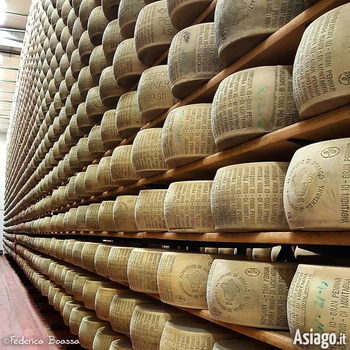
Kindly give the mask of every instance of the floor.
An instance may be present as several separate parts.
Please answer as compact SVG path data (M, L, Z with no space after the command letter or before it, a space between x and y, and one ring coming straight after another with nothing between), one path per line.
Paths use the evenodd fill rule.
M49 344L49 336L57 338L57 334L50 330L50 325L45 317L41 315L38 306L33 301L29 292L25 287L11 266L8 259L4 256L0 256L0 349L11 350L44 350L49 349L51 350L62 349L61 346ZM6 345L5 343L11 341L10 338L18 340L23 338L27 340L33 339L38 341L42 340L43 344L15 345L12 339L12 344ZM61 316L56 313L53 317Z

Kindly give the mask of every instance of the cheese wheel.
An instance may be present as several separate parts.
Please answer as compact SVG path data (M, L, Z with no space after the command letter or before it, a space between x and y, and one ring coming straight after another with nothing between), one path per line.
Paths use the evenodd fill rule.
M212 350L257 350L255 349L264 350L272 350L272 347L269 345L255 340L253 339L245 338L243 339L235 339L223 340L215 343Z
M142 305L136 307L133 313L130 326L130 335L133 347L136 350L148 350L159 349L160 342L165 323L170 320L180 317L184 317L186 315L181 311L165 305L151 304L149 305Z
M84 181L86 172L78 172L76 176L75 183L75 194L78 199L89 198L90 196L91 195L87 194Z
M42 283L41 292L43 296L48 296L50 284L51 284L50 280L46 280Z
M109 108L115 108L118 102L120 96L126 92L125 90L120 88L117 84L114 75L113 68L114 67L110 66L103 69L99 82L99 92L101 100L104 105Z
M81 60L80 54L78 49L75 49L72 54L71 61L70 59L72 75L76 79L78 79L79 74L84 65ZM74 87L74 84L73 85Z
M72 292L75 300L82 301L83 301L83 291L85 283L88 279L93 280L93 278L89 275L87 273L85 274L81 273L83 274L76 274L73 280L72 285ZM94 278L97 279L97 278L98 277Z
M107 156L109 157L102 157L98 165L97 174L97 180L99 188L99 191L102 192L115 188L116 186L113 181L110 166L111 160L111 156Z
M79 274L83 274L83 270L79 270L77 267L76 269L68 271L66 274L63 286L68 294L73 294L73 283L75 276Z
M172 232L213 232L214 228L214 224L210 208L210 194L213 181L183 181L181 182L175 182L170 185L164 201L164 212L167 229Z
M137 94L138 105L141 113L141 118L147 121L151 121L166 111L175 104L178 100L172 95L168 75L168 69L167 65L159 65L146 69L142 74L138 85Z
M80 5L79 8L79 17L82 25L85 30L87 29L88 23L88 22L90 15L96 6L95 1L93 0L82 0Z
M64 245L62 249L63 253L63 260L65 261L69 261L67 262L72 263L72 252L75 242L78 242L74 239L66 239ZM78 211L78 208L77 209Z
M133 143L131 155L131 160L135 173L141 177L147 177L152 176L165 171L169 168L165 162L162 150L162 144L161 146L162 136L162 128L151 128L139 131L136 136Z
M68 41L66 49L66 52L70 62L72 62L72 56L74 51L78 49L76 45L74 44L74 40L72 36L71 36ZM73 75L73 71L71 70L72 71L72 75L75 80L77 78ZM68 84L67 85L68 87Z
M282 128L295 123L300 120L293 96L292 75L292 66L268 66L248 69L232 74L221 82L213 100L213 106L211 116L212 128L215 142L220 149L225 149L243 143L259 136Z
M96 272L95 265L94 267L95 256L99 243L91 242L86 242L83 247L81 255L82 259L82 266L83 268L92 272ZM88 208L87 215L91 214L91 213ZM93 208L95 208L94 203L89 206L90 209L90 206L94 206ZM99 209L100 205L101 204L97 204L97 208ZM94 212L93 217L95 214Z
M95 308L98 319L99 318L102 320L109 321L109 311L111 303L115 295L122 293L128 293L127 289L123 287L118 285L114 286L116 287L106 286L100 286L97 291L96 295L95 304Z
M272 329L288 329L286 308L288 291L290 284L296 269L296 265L291 263L272 263L241 261L233 261L217 259L213 262L208 279L207 290L207 299L210 316L216 320L229 323L254 327Z
M87 95L86 100L86 110L88 118L95 122L95 123L100 121L103 115L108 108L107 107L103 105L99 92L99 88L97 87L93 87L95 88L90 89Z
M78 335L79 333L79 329L82 321L84 317L94 315L94 312L85 308L86 307L75 307L71 312L69 320L69 325L71 333Z
M82 267L81 257L81 253L85 244L85 242L80 241L76 241L78 242L75 242L72 250L72 254L73 264L77 266Z
M118 46L114 55L113 60L114 75L118 86L123 89L130 89L137 81L140 77L142 73L147 67L138 59L135 48L134 43L134 38L130 39L127 39L121 42ZM119 17L119 25L121 21Z
M137 92L129 92L122 95L119 100L116 109L116 122L117 130L121 137L125 138L137 132L141 128L144 123L141 116L137 101Z
M117 130L116 121L115 109L111 109L111 110L106 111L103 116L101 123L101 135L102 141L106 148L111 149L117 146L123 139L120 135Z
M102 44L102 39L103 33L105 29L109 22L107 18L105 16L103 11L102 6L96 6L91 12L88 20L87 27L91 43L96 46Z
M95 158L94 154L91 154L89 150L88 143L88 138L86 137L79 139L77 146L77 156L78 160L81 165L87 165L91 163Z
M85 30L82 34L79 40L78 47L81 60L84 65L88 65L91 54L94 48L94 46L90 41L89 35L87 30ZM92 1L94 0L86 0L88 1Z
M213 261L217 256L213 256L209 254L197 254L177 252L164 252L160 260L159 264L157 280L159 294L162 301L168 304L196 309L207 309L206 292L207 281L210 268Z
M163 232L167 230L164 214L164 201L167 191L168 190L141 190L137 198L135 209L135 219L138 231L157 232ZM148 204L152 203L152 205Z
M71 301L75 300L70 296L66 294L61 298L60 307L60 312L61 316L63 316L63 312L66 304L70 301Z
M86 108L86 104L87 103L83 102L77 107L77 111L76 115L78 127L84 132L84 134L89 132L91 128L94 124L94 121L89 119L87 115Z
M84 285L83 290L83 301L86 308L93 310L95 310L95 301L97 292L99 287L102 286L110 286L114 285L110 282L105 281L101 280L97 280L93 281L87 280Z
M101 126L97 125L91 129L91 130L88 137L88 149L91 155L97 158L103 155L107 150L105 146L103 145L101 135Z
M84 206L80 206L77 208L76 217L75 219L77 231L83 231L87 229L85 222L86 213L88 209L88 205Z
M100 205L98 215L98 222L99 230L102 231L115 231L116 229L114 222L113 214L113 210L115 202L116 201L102 201Z
M87 166L84 179L85 188L87 193L90 194L94 194L99 192L99 188L97 179L97 175L98 165L96 164L91 165Z
M248 52L299 14L306 8L305 1L299 0L293 0L286 3L280 0L275 1L272 5L266 0L250 1L247 3L242 3L231 0L219 0L215 14L215 24L216 38L218 45L218 50L221 62L226 67Z
M111 156L112 158L110 163L112 178L114 183L121 186L127 184L134 182L140 179L140 178L135 172L132 165L131 158L132 145L125 145L115 148Z
M94 266L95 266L96 273L104 277L109 278L107 266L108 264L108 258L110 251L112 247L111 245L103 244L99 244L95 254ZM105 202L101 202L101 206L102 208L102 204Z
M85 222L86 230L92 231L96 230L95 231L99 230L98 219L98 214L101 203L94 203L89 205L85 215Z
M128 281L130 289L138 292L156 294L158 293L157 280L157 272L160 259L164 250L157 249L135 248L131 253L128 262L127 271Z
M110 326L105 326L98 329L94 338L92 349L97 350L104 350L109 349L110 346L113 341L120 339L124 339L125 337L119 333L115 332L114 332Z
M165 0L161 0L152 3L142 8L137 18L135 29L135 46L137 55L140 61L146 65L150 66L155 63L160 56L168 49L176 32L175 28L171 24L167 9Z
M100 320L95 316L87 316L83 318L79 328L79 333L78 333L80 344L83 348L88 349L92 349L92 347L94 340L96 334L99 328L103 327L108 325L108 323Z
M350 155L350 138L341 139L326 141L309 145L298 150L294 155L286 175L286 179L284 189L284 207L290 229L295 230L300 230L317 231L348 230L350 226L349 215L349 188L348 179L350 175L349 169Z
M90 89L95 86L95 84L91 75L89 66L85 66L87 67L83 67L80 72L78 78L78 85L81 95L84 98L82 99L86 99L87 94L89 90Z
M133 347L131 342L126 336L125 339L122 339L116 340L112 342L110 347L109 350L133 350Z
M110 323L113 329L117 332L125 334L129 336L130 334L130 324L132 315L136 306L146 304L156 303L156 301L145 295L131 292L127 294L116 294L112 300L110 307L109 316Z
M281 162L261 162L259 163L251 163L241 164L224 167L218 170L215 177L211 191L211 208L216 231L240 232L249 231L286 231L288 228L283 206L283 189L285 180L285 176L289 164Z
M287 310L288 314L288 323L293 339L298 331L300 341L304 334L315 332L314 336L325 333L334 333L339 341L340 334L348 335L348 327L350 323L349 310L349 306L347 297L349 293L349 267L344 267L305 265L299 265L290 287L288 298ZM317 348L317 346L309 345L305 349ZM296 343L298 349L303 347L300 343ZM339 348L343 347L339 344Z
M68 301L64 306L63 313L63 320L65 325L69 326L69 321L71 313L74 308L83 306L83 304L74 300L70 300L72 301Z
M108 65L106 58L105 58L102 45L99 45L94 48L90 57L89 64L90 72L95 84L99 84L100 77L102 72Z
M60 292L64 292L64 289L54 284L51 284L49 288L48 295L48 303L53 306L54 296L55 298L56 293Z
M109 64L113 63L113 57L118 46L124 39L121 35L119 25L119 21L118 19L114 19L109 23L104 31L102 39L102 43L104 54ZM101 1L105 2L105 0Z
M136 23L137 18L141 10L145 5L144 0L120 0L118 11L119 24L122 37L126 39L134 37L134 31Z
M217 150L212 133L210 117L212 108L210 103L202 104L194 104L173 109L167 116L162 132L162 149L166 163L172 167L177 167L200 159L217 152Z
M233 335L223 328L203 320L193 318L189 317L188 319L174 319L166 322L161 338L159 350L188 350L189 348L195 350L212 350L214 343L223 339L231 338Z
M113 20L118 17L118 11L120 0L101 0L101 4L103 9L103 11L108 20L112 21Z
M202 14L205 9L211 4L211 0L166 0L167 6L168 11L172 25L178 30L180 30L185 28L191 26L198 17L198 16Z
M113 281L123 283L128 283L127 271L127 267L129 258L131 253L134 248L132 247L118 247L114 246L116 247L112 247L110 253L108 257L108 262L107 266L109 278Z
M168 63L169 77L172 93L176 98L181 99L188 95L203 85L220 71L219 58L217 52L217 48L214 29L214 23L204 23L191 26L181 31L175 35L171 44L168 57Z
M113 218L115 227L117 231L128 232L137 232L137 228L135 220L135 209L137 197L136 195L126 195L122 196L118 196L114 202L113 211Z
M70 94L72 106L75 108L77 108L79 104L83 102L83 97L81 96L77 82L75 82L72 87L71 90L71 94Z

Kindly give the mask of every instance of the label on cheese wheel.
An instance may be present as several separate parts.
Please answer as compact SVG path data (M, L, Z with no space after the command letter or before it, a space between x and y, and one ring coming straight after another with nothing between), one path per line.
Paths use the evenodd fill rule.
M217 259L213 262L208 279L207 290L207 299L209 311L212 318L219 321L240 325L270 329L288 329L286 305L289 287L297 266L291 263L271 263L240 261L233 261Z
M113 281L125 283L128 282L127 271L127 267L129 258L131 253L134 248L132 247L112 247L108 259L108 266L107 264L108 270L109 278Z

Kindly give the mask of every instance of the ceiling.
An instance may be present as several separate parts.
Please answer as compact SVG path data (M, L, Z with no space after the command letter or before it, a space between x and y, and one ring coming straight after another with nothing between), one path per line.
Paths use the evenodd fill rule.
M0 26L0 138L4 138L6 134L9 124L10 113L12 100L15 89L15 85L19 63L20 53L28 14L31 1L29 0L0 0L0 22L3 22Z

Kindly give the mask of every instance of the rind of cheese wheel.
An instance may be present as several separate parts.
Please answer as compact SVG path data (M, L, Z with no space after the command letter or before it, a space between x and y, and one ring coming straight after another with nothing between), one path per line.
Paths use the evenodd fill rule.
M289 226L291 230L299 230L316 231L349 230L350 225L348 204L349 188L348 180L350 176L349 168L350 160L350 138L345 138L311 144L296 151L292 159L286 175L286 179L284 189L284 208Z
M113 331L111 327L109 326L103 326L97 330L96 334L93 341L92 349L97 350L104 350L109 349L110 346L113 341L120 339L124 339L126 337L125 336L119 333Z
M75 271L75 267L69 266L65 266L62 270L62 271L58 279L58 280L57 284L63 286L64 288L65 279L66 275L68 272L69 271Z
M103 115L108 109L102 102L99 92L99 87L94 87L89 90L89 91L86 98L86 110L88 118L92 120L95 123L99 123Z
M85 221L86 213L88 209L88 205L84 206L79 206L77 209L75 221L76 221L76 225L77 231L83 231L87 229L85 223Z
M82 301L83 301L83 290L85 282L89 279L92 280L94 280L88 273L87 271L86 273L76 274L73 280L72 285L72 292L75 300ZM99 278L96 275L95 280Z
M132 38L134 35L134 31L138 15L141 10L145 5L144 0L135 0L131 1L127 0L120 0L118 11L118 15L119 21L120 32L123 38L127 39L128 38Z
M92 349L93 342L97 331L98 331L98 329L104 326L108 326L108 323L100 320L95 316L87 316L83 318L79 328L79 332L78 335L80 344L83 348L88 349Z
M69 326L69 321L72 310L76 307L83 307L83 303L73 300L66 303L63 310L63 320L65 325Z
M121 137L125 138L131 135L139 130L142 126L144 124L141 116L137 100L137 91L129 92L122 95L119 100L116 109L116 122L117 130Z
M86 242L82 250L81 254L82 266L83 268L92 272L96 272L95 265L94 267L95 255L99 245L99 243L91 242ZM89 209L88 212L86 213L89 213Z
M90 196L91 195L87 194L84 181L85 177L85 172L78 172L76 176L75 187L75 193L77 197L77 198L81 199L85 198L89 198Z
M173 26L178 30L183 29L192 25L193 23L203 12L210 4L212 0L166 0L168 12Z
M136 248L132 250L129 258L127 268L127 275L130 289L139 292L155 294L159 293L158 292L157 281L157 273L160 259L164 250L158 249Z
M169 187L164 202L164 212L166 224L169 231L174 232L213 232L214 228L213 220L210 208L210 193L213 181L184 181L180 182L174 182Z
M168 76L168 65L159 65L146 69L142 74L138 85L137 94L137 98L141 116L146 121L151 121L166 111L178 101L171 93L170 82Z
M84 101L82 104L81 102L77 108L76 119L77 117L77 123L79 127L80 131L81 129L84 133L89 133L89 132L94 124L96 122L95 121L88 118L86 108L86 104Z
M78 269L71 270L66 273L65 279L63 285L63 286L68 294L73 294L73 282L76 275L80 274L84 274L84 273L81 269L81 271L77 268Z
M88 138L86 137L84 137L79 139L77 146L77 156L80 166L81 164L80 169L85 165L91 164L94 159L95 159L94 155L89 152L88 143Z
M54 284L51 284L49 288L48 297L48 303L53 306L54 296L55 298L56 293L60 292L64 292L64 289Z
M218 8L215 14L215 29L219 55L222 63L226 67L248 52L268 37L290 21L306 8L305 1L299 0L292 0L285 4L282 0L275 1L272 5L266 0L250 1L243 6L238 2L231 0L219 0L218 4Z
M99 125L95 125L91 130L88 137L88 148L90 153L96 158L97 158L103 155L107 150L102 141L100 130L101 130L101 126Z
M106 111L103 116L101 123L101 136L103 144L109 149L111 149L117 146L122 140L122 139L121 135L120 135L117 130L116 123L115 108L110 110Z
M211 209L216 231L224 232L267 231L284 231L288 230L288 226L285 215L283 205L283 189L287 170L289 163L283 162L260 162L258 163L248 163L229 166L221 168L217 171L211 190Z
M234 324L260 328L273 329L288 329L286 308L288 291L290 284L296 269L296 264L290 263L269 263L245 261L233 261L218 259L213 262L209 275L207 286L207 300L210 316L214 319L220 321Z
M63 287L61 291L60 289L57 293L56 292L53 298L52 305L53 305L55 310L58 311L60 311L60 304L61 300L65 293Z
M108 262L107 266L109 278L113 281L117 282L126 283L128 282L127 271L127 267L129 258L131 253L134 248L132 247L112 247L108 258Z
M158 302L143 294L130 292L127 294L118 294L114 296L111 303L109 313L109 317L110 323L113 329L118 332L128 335L130 334L130 326L131 318L135 308L139 305L156 303Z
M111 282L100 280L87 280L84 285L83 290L83 301L86 308L93 310L95 310L95 304L97 291L100 286L111 286L114 284Z
M54 281L54 272L56 267L58 263L57 261L52 260L49 266L48 271L48 275L50 279L50 280Z
M72 252L74 245L76 241L75 239L70 239L66 240L65 248L63 248L63 258L64 260L70 262L68 263L73 263L72 256ZM78 207L77 210L78 212Z
M59 309L61 316L63 316L63 311L65 306L67 302L74 300L73 297L65 293L61 299Z
M96 6L91 12L88 20L87 29L89 34L90 40L92 44L97 46L102 44L102 39L103 33L105 29L109 22L107 18L105 16L103 11L102 6Z
M164 201L167 191L168 190L141 190L137 198L135 209L135 219L138 231L157 232L163 232L167 230L164 214ZM150 202L153 205L149 205Z
M191 26L182 30L175 35L170 46L168 58L168 72L172 93L176 98L181 99L188 95L203 85L220 71L220 67L214 29L214 23L203 23Z
M114 222L113 213L113 209L115 202L116 201L102 201L98 213L98 222L99 230L104 231L115 231L116 229Z
M137 232L137 228L135 220L135 208L137 199L137 195L128 195L130 196L124 195L126 196L118 196L115 201L113 209L113 218L115 226L117 231L126 232Z
M111 302L115 295L128 292L127 289L122 286L118 285L111 287L100 286L97 291L95 301L95 310L98 318L102 320L109 321L109 311Z
M134 349L130 340L127 337L124 339L117 340L112 342L110 347L109 350L132 350Z
M185 314L179 310L165 305L153 304L148 305L141 305L136 307L133 313L130 326L130 336L134 350L148 350L159 349L160 342L163 330L166 322L175 318L181 317L185 317Z
M150 66L155 63L158 58L168 49L176 32L175 28L171 24L166 6L166 2L164 1L157 1L147 5L142 8L137 18L134 35L135 39L135 46L138 58L146 65Z
M99 192L98 182L97 179L97 175L98 165L96 164L92 164L87 166L85 173L84 182L85 188L87 193L92 195Z
M293 73L293 85L296 102L302 119L308 118L321 113L329 111L349 103L350 97L349 87L350 81L350 51L343 48L348 45L348 37L346 33L350 11L350 4L345 4L334 9L321 16L313 22L304 33L297 52L295 60L295 69ZM324 40L323 33L327 33L327 41ZM317 59L317 64L309 64L309 62L315 62Z
M102 45L100 45L95 47L90 57L89 63L89 67L91 75L95 84L99 84L100 78L103 71L108 65L108 63L104 55L103 49Z
M162 150L161 139L162 141L162 128L149 128L138 132L135 138L132 146L131 159L132 165L136 174L142 177L147 177L155 175L159 173L167 171L169 167L165 162Z
M99 92L101 100L104 105L109 108L115 108L118 102L120 96L124 94L126 91L120 88L117 84L114 76L113 67L109 66L102 71L101 76L99 82Z
M176 167L187 164L217 152L217 148L214 141L211 126L211 114L212 106L209 102L184 106L173 109L168 115L165 121L162 131L162 149L166 163L172 167Z
M223 328L203 320L192 318L184 319L175 319L166 322L161 338L159 350L186 350L190 349L197 350L212 350L214 344L218 341L229 338L232 338L234 335Z
M180 253L174 252L163 252L159 263L157 277L158 290L161 300L165 303L172 305L197 309L207 309L206 292L207 281L210 268L214 259L220 257L215 255L205 254Z
M88 65L91 54L94 48L94 46L90 41L90 40L87 29L82 34L79 40L78 47L79 52L81 61L84 65ZM88 1L92 1L94 0L90 0Z
M220 149L224 149L232 147L267 133L277 130L295 123L300 120L294 99L293 93L292 74L292 66L263 66L244 70L230 75L221 82L213 100L211 119L212 130L216 144Z
M134 38L130 39L127 39L121 42L116 49L113 59L113 66L115 79L118 86L123 89L130 89L137 81L140 77L143 71L147 68L137 57L137 56L134 44ZM119 25L120 23L120 17L119 19ZM140 1L142 0L135 0Z
M113 19L107 26L103 34L102 42L104 54L106 58L110 65L113 61L113 57L115 53L117 46L124 40L120 33L119 23L119 19ZM105 0L103 0L104 3Z
M89 66L85 66L87 67L83 67L80 72L78 78L78 85L81 95L85 100L90 87L91 88L95 86L95 84L92 77Z
M82 263L81 256L82 251L85 244L85 242L77 241L76 243L75 241L72 251L73 264L77 266L82 267Z
M265 343L260 342L253 339L246 338L244 339L235 339L223 340L215 343L214 346L212 350L257 350L255 349L264 350L271 350L275 348Z
M349 332L350 319L349 314L350 309L348 299L350 284L349 273L350 269L347 267L329 266L299 265L290 287L287 306L288 320L289 327L293 340L297 330L300 332L300 337L303 337L304 333L309 333L313 330L314 334L335 333L338 340L341 333L347 336ZM305 349L318 348L311 345L305 346ZM297 346L298 350L304 347Z
M89 205L85 216L85 222L86 230L89 231L95 231L99 230L98 219L98 214L101 203L93 203Z
M100 192L103 192L115 188L116 186L113 181L112 176L110 162L111 164L111 156L107 156L100 159L98 166L97 173L97 181L99 186Z
M116 147L114 150L111 157L112 157L110 165L111 168L112 178L115 184L119 185L123 185L134 182L140 179L140 178L135 172L132 165L131 159L132 145L124 145Z

